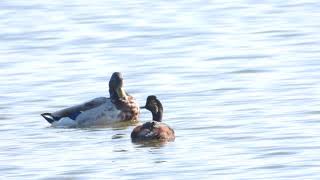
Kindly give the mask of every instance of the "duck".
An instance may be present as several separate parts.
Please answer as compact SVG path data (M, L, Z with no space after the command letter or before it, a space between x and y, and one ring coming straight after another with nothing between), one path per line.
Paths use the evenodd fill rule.
M85 127L102 126L111 124L116 122L131 121L135 121L139 119L140 109L138 104L134 97L130 95L125 91L123 86L124 82L122 74L119 72L114 72L111 77L109 81L109 98L105 97L98 97L83 103L50 113L42 113L41 116L49 123L53 126L60 127Z
M149 110L152 114L152 121L146 122L144 124L136 126L132 131L131 136L132 141L135 142L141 142L145 141L145 142L153 140L166 141L174 141L175 139L175 133L173 129L166 124L162 122L163 112L163 107L161 103L157 98L155 95L152 95L148 96L146 101L146 105L142 107L139 108L141 109L145 109Z

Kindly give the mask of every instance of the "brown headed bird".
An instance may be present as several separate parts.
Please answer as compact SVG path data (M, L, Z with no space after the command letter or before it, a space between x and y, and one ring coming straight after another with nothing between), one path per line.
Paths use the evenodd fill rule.
M157 140L164 141L174 141L175 137L175 134L173 129L171 128L166 124L162 122L163 110L162 104L161 103L157 98L156 96L152 95L148 96L145 107L141 107L141 109L144 108L148 110L152 113L153 120L145 123L134 128L131 134L132 141L136 142L139 141Z

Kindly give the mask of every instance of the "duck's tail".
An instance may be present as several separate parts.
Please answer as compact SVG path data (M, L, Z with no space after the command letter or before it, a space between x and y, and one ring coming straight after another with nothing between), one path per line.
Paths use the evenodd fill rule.
M55 119L51 113L42 113L41 116L45 119L51 124L55 121L57 121Z

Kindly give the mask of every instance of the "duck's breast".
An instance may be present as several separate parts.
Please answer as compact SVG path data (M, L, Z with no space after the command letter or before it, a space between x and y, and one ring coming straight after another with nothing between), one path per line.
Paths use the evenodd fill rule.
M174 130L167 125L163 123L164 124L162 124L159 126L157 131L159 139L170 141L174 141L175 139L175 135Z

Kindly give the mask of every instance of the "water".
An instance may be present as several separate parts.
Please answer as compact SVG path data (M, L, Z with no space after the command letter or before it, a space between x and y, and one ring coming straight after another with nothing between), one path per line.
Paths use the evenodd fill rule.
M71 179L221 179L320 179L320 172L320 92L320 20L320 4L317 0L287 1L256 1L252 0L214 1L147 1L143 0L125 1L84 0L63 2L34 0L30 1L5 0L0 2L0 93L0 174L3 179ZM133 144L129 137L134 125L94 129L64 129L52 128L38 115L43 112L52 111L107 94L108 81L113 71L121 71L125 79L125 88L143 105L148 94L156 94L165 107L164 121L176 130L176 142L160 145L147 145ZM141 122L151 120L151 113L142 111Z

